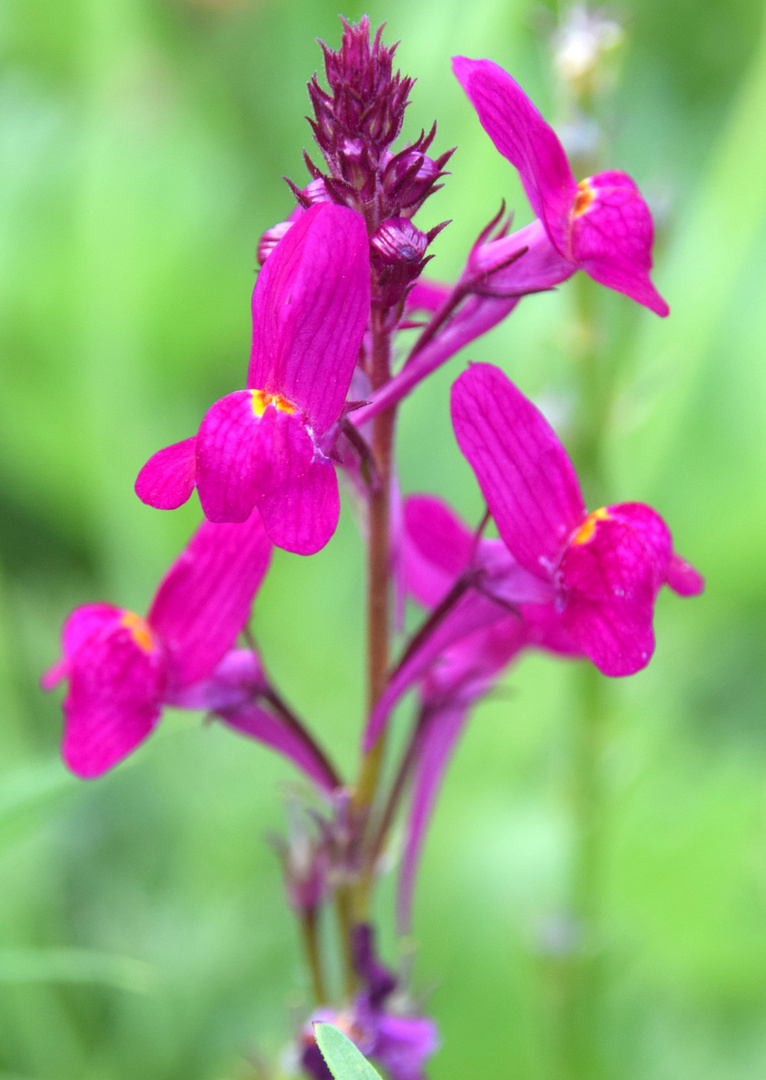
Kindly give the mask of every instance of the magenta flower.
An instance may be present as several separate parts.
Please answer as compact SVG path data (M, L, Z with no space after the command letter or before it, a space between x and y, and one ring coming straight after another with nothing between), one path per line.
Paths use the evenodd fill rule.
M403 518L403 575L406 592L433 613L428 625L415 639L392 674L385 689L371 713L365 733L364 746L368 750L378 738L395 704L415 684L421 682L421 699L429 708L446 703L466 707L485 693L487 676L495 676L522 648L535 647L569 656L580 650L563 627L554 605L555 595L552 586L518 564L501 540L481 539L477 544L471 531L447 505L435 497L415 495L405 499Z
M318 1022L330 1022L345 1033L365 1055L384 1068L389 1080L425 1080L424 1065L439 1047L438 1027L429 1017L402 1010L398 981L379 961L375 953L372 927L366 924L356 924L352 936L353 962L362 986L348 1010L338 1011L324 1007L316 1009L302 1034L301 1063L307 1074L315 1080L333 1080L316 1043L311 1024Z
M416 599L427 606L435 606L471 566L476 570L475 584L420 650L416 650L394 674L384 696L388 712L399 695L417 679L421 680L416 762L397 898L397 915L400 933L410 930L414 886L423 840L450 758L475 703L489 692L502 672L524 649L537 648L563 656L581 655L581 651L565 629L555 608L553 588L518 565L501 540L483 539L476 544L472 532L443 502L427 496L411 496L404 505L406 583Z
M477 112L479 119L498 151L517 168L534 212L543 223L551 243L559 255L590 275L596 281L623 293L662 316L669 314L669 307L651 283L653 224L650 212L632 178L620 171L606 171L576 183L560 140L513 78L493 61L454 57L453 71Z
M132 752L153 730L165 705L195 708L235 709L260 682L260 667L251 653L240 650L225 656L247 620L253 600L268 567L272 546L257 514L242 524L202 524L162 581L146 618L107 604L88 604L73 611L63 629L63 658L42 677L46 690L67 678L68 691L63 704L65 719L63 758L69 768L84 779L99 776Z
M139 473L135 488L141 500L160 509L173 509L185 502L196 485L205 516L213 522L243 522L255 506L273 543L298 554L311 554L323 547L334 533L339 513L339 496L334 467L322 451L322 437L341 416L369 314L370 302L369 244L363 218L350 209L320 202L301 215L275 247L260 273L253 295L253 341L246 389L234 392L216 402L205 416L197 436L155 453Z
M503 541L519 565L552 588L564 628L603 673L612 676L630 675L645 667L654 652L653 613L657 593L665 583L682 596L700 594L705 584L698 572L673 553L671 534L665 522L652 508L640 503L625 503L586 512L575 471L561 443L546 420L496 366L477 363L459 377L452 389L452 416L457 442L473 469Z

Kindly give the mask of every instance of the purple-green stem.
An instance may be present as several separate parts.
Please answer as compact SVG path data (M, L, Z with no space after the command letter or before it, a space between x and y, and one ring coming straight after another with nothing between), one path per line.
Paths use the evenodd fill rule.
M327 996L322 967L318 928L318 920L319 912L318 908L310 908L300 914L300 918L304 949L308 966L315 1005L319 1006L327 1003Z
M384 690L388 678L390 649L390 507L393 447L396 413L392 408L379 414L373 422L371 448L379 482L370 492L367 579L367 641L368 710L372 710ZM358 922L368 917L370 892L374 876L374 866L369 858L365 835L369 826L372 808L379 785L385 749L385 732L364 756L354 795L354 814L360 829L359 853L362 858L358 883L354 890L353 914ZM374 308L372 315L372 344L370 373L373 393L385 386L391 376L391 332L384 311Z
M392 407L376 416L372 424L371 451L377 482L370 486L368 511L367 606L367 657L368 709L372 708L382 693L388 677L390 645L390 508L392 463L396 410ZM355 880L340 883L335 892L335 905L343 957L345 994L350 999L357 986L351 944L354 924L369 919L370 895L374 879L374 868L367 836L371 820L371 811L379 786L385 747L384 734L362 758L360 770L354 789L351 816L354 833L353 856L357 861ZM372 348L370 358L370 375L373 392L386 385L391 375L392 332L383 309L373 307L371 319Z

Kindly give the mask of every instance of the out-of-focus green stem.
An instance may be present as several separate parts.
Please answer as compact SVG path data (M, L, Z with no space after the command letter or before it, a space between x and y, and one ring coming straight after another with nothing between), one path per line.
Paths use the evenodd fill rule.
M574 276L573 284L576 306L572 351L576 369L577 400L574 433L573 455L588 507L594 510L601 505L604 496L603 459L604 429L608 421L607 383L604 377L596 311L598 286L583 272Z
M604 676L587 661L576 672L576 702L573 715L571 783L574 838L570 898L573 931L569 954L562 966L561 1007L561 1075L568 1080L597 1080L602 1073L599 1050L599 1033L602 1015L600 999L601 909L605 809L604 805L602 759L605 733L606 687ZM587 503L592 510L603 505L606 499L603 471L604 438L609 408L609 383L603 373L604 351L598 339L598 322L595 309L597 285L582 273L575 278L576 322L574 357L577 367L578 394L573 453Z
M573 735L572 797L574 824L574 843L571 886L571 907L574 918L571 951L564 967L562 1006L563 1075L574 1080L597 1080L602 1072L599 1048L599 1033L601 1025L601 963L602 947L601 902L603 891L604 806L602 757L605 725L605 679L596 668L588 664L576 671L579 703Z
M347 1000L351 1001L358 985L358 979L355 968L352 944L352 939L354 923L354 893L350 884L342 883L336 888L335 897L335 908L337 917L343 975L344 994Z
M300 919L305 953L310 975L313 995L315 1004L321 1005L327 1002L327 996L323 974L319 944L318 923L318 908L311 908L304 913Z

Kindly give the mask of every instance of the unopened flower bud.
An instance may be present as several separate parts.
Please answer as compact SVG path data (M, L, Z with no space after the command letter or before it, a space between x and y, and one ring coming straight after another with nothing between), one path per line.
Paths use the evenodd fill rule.
M302 191L303 196L311 205L322 202L332 202L331 198L327 191L324 181L320 176L310 182Z
M393 183L399 182L409 176L410 180L421 183L432 181L439 170L435 161L416 149L410 148L391 158L389 173L390 178Z
M385 307L392 306L402 299L410 285L421 273L426 261L424 257L430 238L405 218L389 218L381 224L371 239L371 259L373 267L377 274L381 301Z
M292 220L278 223L264 232L258 244L257 253L258 264L262 266L268 257L293 224Z
M386 166L384 184L390 205L405 208L418 207L430 192L440 173L440 164L429 157L416 147L411 147L390 158Z
M407 218L391 218L381 224L371 239L374 260L386 266L410 265L418 263L424 256L428 243L428 237Z

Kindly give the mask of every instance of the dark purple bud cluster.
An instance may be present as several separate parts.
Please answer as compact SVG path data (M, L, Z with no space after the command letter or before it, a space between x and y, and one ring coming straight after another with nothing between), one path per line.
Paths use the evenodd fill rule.
M401 131L413 81L392 68L396 46L384 46L381 41L382 26L371 41L369 20L365 15L357 25L344 22L344 33L339 51L322 44L328 90L322 89L316 76L307 84L315 118L308 120L327 166L324 173L307 154L303 155L313 180L305 190L289 184L304 209L319 200L329 199L363 214L372 240L372 261L381 287L377 302L389 307L400 301L425 264L425 249L440 229L422 233L409 223L429 195L438 190L451 150L434 159L427 155L436 133L436 125L396 153L392 148Z

